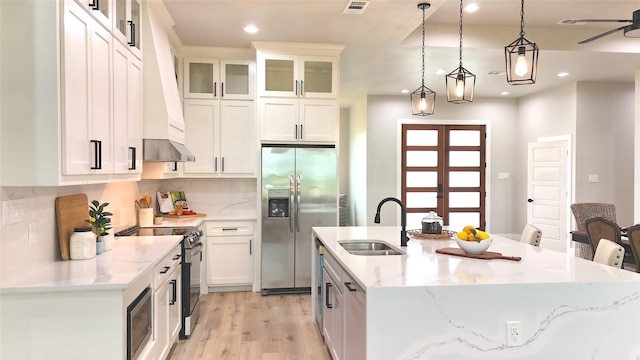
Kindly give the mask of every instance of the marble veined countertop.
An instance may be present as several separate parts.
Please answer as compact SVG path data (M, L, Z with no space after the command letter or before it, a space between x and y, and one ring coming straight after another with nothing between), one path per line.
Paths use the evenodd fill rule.
M150 236L116 237L113 248L91 259L83 260L53 261L33 267L25 267L15 274L3 274L0 278L0 293L31 293L36 292L92 290L125 289L171 251L183 238L178 235L170 236Z
M476 284L516 284L613 281L640 281L640 274L615 268L501 237L494 236L489 251L502 253L507 256L519 256L523 260L517 261L496 259L488 260L461 257L436 253L437 248L458 247L455 240L426 240L412 237L406 248L400 248L400 227L392 226L368 226L366 227L314 227L314 231L324 244L326 248L356 279L365 288L379 287L459 285ZM376 256L364 256L352 255L339 245L339 241L363 239L382 240L404 253L404 255Z

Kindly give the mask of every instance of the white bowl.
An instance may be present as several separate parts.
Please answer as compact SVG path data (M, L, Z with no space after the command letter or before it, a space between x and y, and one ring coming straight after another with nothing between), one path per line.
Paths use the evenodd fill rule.
M491 238L484 239L479 242L475 241L467 241L456 238L456 241L459 247L464 250L468 254L482 254L488 249L491 244L492 240Z

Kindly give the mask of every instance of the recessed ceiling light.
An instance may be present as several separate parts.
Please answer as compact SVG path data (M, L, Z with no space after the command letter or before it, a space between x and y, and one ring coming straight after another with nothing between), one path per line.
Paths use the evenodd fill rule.
M405 94L411 92L407 89L403 89L402 88L401 93Z
M499 94L503 95L506 95L511 94L507 91L504 91Z
M569 76L569 73L567 72L561 72L556 75L559 77L565 77Z
M257 33L259 29L254 25L248 25L244 27L244 31L251 34Z
M469 13L473 13L479 10L479 5L476 3L471 3L464 7L465 12Z
M442 75L446 73L446 71L442 69L438 69L436 72L437 75Z

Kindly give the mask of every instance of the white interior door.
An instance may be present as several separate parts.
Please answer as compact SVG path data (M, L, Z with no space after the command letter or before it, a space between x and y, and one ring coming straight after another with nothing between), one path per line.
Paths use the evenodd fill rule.
M549 142L528 143L528 189L527 222L539 228L542 232L541 247L560 252L567 252L568 247L567 218L568 205L567 200L568 195L567 182L567 141L553 141Z

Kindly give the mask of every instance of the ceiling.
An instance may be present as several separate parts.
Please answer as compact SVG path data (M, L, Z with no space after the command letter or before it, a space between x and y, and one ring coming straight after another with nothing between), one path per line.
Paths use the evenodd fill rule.
M174 29L184 46L251 48L251 41L309 42L345 44L341 59L341 98L345 99L365 95L400 95L403 88L412 91L421 85L421 60L422 12L417 7L418 1L396 0L371 0L362 15L343 15L348 0L163 0L175 22ZM504 46L518 38L520 29L520 0L464 0L464 6L474 2L480 6L477 12L463 14L463 66L476 75L476 97L518 97L576 81L634 81L635 71L640 68L640 38L626 38L621 31L580 46L577 42L623 25L619 23L586 23L575 25L558 24L565 19L603 18L608 19L631 19L634 10L640 9L640 1L622 0L525 0L525 36L540 46L537 83L532 85L509 86L504 75L492 75L488 73L504 71ZM436 70L452 71L459 66L459 0L432 0L426 15L425 85L444 96L445 76L436 74ZM254 24L260 30L251 36L242 30L248 24ZM565 71L570 75L562 78L556 75ZM509 95L500 95L507 90Z

